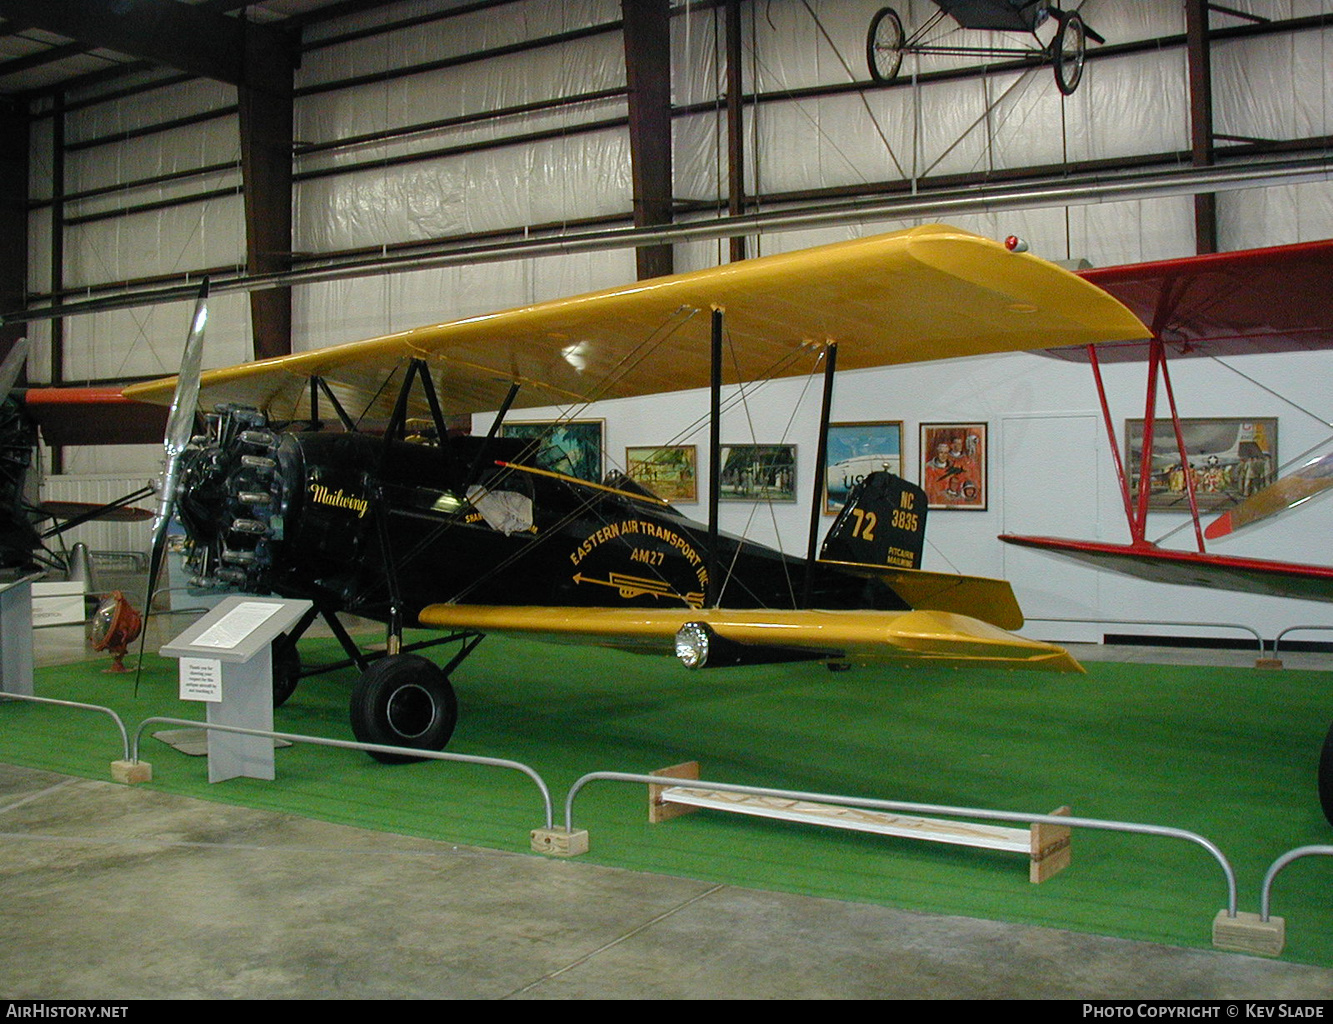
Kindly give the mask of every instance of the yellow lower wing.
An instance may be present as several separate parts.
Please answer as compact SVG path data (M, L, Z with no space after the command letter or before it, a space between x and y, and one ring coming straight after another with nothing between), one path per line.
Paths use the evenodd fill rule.
M589 642L605 646L665 653L673 651L675 632L687 622L704 622L723 638L740 643L836 653L834 659L858 663L901 662L969 663L1081 673L1082 667L1061 647L1020 637L965 615L939 611L884 611L680 609L661 611L650 609L457 605L441 604L426 607L419 616L422 625L446 629L474 629L484 633L522 635L560 642Z

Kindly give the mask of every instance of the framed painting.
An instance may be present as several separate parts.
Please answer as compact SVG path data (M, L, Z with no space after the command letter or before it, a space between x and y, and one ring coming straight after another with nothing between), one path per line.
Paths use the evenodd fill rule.
M987 424L983 422L920 423L920 440L921 486L925 490L929 509L986 510L988 495L988 457Z
M501 425L501 437L532 439L538 447L534 463L540 468L600 484L603 476L604 451L603 442L605 421L600 419L579 420L507 422Z
M824 513L833 516L840 511L850 488L861 482L869 473L884 470L902 477L902 421L896 421L830 423L825 468Z
M638 446L626 448L626 473L634 481L665 500L673 502L694 502L698 501L697 476L697 446Z
M720 457L721 467L719 501L761 501L796 502L796 446L791 444L722 445Z
M1189 475L1192 479L1199 509L1216 512L1233 507L1274 480L1278 461L1278 418L1182 418L1180 422ZM1149 510L1189 512L1188 487L1177 440L1170 420L1156 419L1154 423L1148 504ZM1126 467L1133 500L1137 501L1141 485L1144 421L1132 418L1125 423Z

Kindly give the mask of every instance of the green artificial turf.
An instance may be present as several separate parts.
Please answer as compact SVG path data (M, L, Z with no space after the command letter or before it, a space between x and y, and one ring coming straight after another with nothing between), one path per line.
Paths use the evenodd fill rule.
M462 717L449 750L524 761L546 778L562 825L564 796L577 777L592 771L646 772L685 760L699 760L704 779L867 797L1040 813L1068 804L1075 815L1174 826L1199 833L1219 846L1237 871L1240 910L1258 912L1260 884L1271 861L1290 848L1331 840L1315 794L1315 762L1333 710L1333 673L1091 663L1085 676L983 669L891 668L832 673L810 664L689 672L670 659L491 638L454 675ZM1080 830L1074 834L1072 867L1043 885L1031 885L1024 857L705 812L649 826L643 786L598 781L581 792L573 822L591 833L587 861L727 883L1208 948L1213 915L1227 904L1224 873L1204 850L1177 840ZM140 757L152 763L157 790L514 852L528 851L528 831L545 823L538 789L517 772L452 763L383 766L360 753L300 744L277 751L277 782L239 779L209 786L205 763L146 738ZM82 712L11 702L1 707L0 760L103 780L120 744L110 720ZM202 719L201 707L176 701L176 662L151 658L137 699L131 695L132 676L104 675L102 662L38 669L36 694L111 706L134 728L152 714ZM1333 910L1328 897L1328 859L1308 857L1289 866L1277 879L1271 911L1287 919L1285 959L1333 967ZM278 731L351 739L346 706L354 673L348 670L306 680L274 719ZM332 640L302 643L306 664L339 656Z

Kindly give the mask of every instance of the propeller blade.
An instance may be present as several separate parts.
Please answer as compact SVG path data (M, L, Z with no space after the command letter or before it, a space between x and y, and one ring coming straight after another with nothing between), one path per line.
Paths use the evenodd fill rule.
M18 339L13 345L0 366L0 402L8 396L19 376L26 360L28 349L28 339Z
M1225 513L1206 527L1204 534L1207 539L1216 539L1228 535L1245 526L1251 525L1302 503L1333 486L1333 453L1312 460L1292 473L1252 495L1235 508Z
M179 458L187 446L193 433L196 408L200 384L203 343L207 318L208 278L201 285L185 345L164 439L165 463L159 494L159 506L154 524L144 607L145 619L151 612L153 595L165 556L168 526L174 512L179 470ZM134 691L137 695L142 666L146 631L140 637L139 668L136 672Z

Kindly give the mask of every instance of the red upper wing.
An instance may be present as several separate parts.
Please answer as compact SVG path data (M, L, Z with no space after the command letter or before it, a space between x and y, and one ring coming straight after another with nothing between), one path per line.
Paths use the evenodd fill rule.
M28 412L40 427L45 442L50 445L130 444L160 443L163 439L168 411L166 407L150 405L125 399L118 388L72 388L28 388L23 395L23 402Z
M1217 356L1313 350L1333 347L1333 241L1329 240L1081 271L1080 275L1124 303L1166 343L1170 355L1208 354ZM1147 347L1144 342L1098 344L1099 361L1145 360ZM1049 350L1045 354L1080 361L1088 359L1085 347Z

